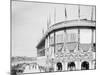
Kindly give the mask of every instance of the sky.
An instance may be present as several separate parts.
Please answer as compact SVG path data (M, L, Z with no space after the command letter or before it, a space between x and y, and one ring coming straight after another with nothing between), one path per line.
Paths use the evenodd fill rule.
M12 1L12 12L11 10L12 14L12 56L21 56L36 57L37 55L36 46L41 38L42 38L43 34L43 29L45 33L47 29L47 21L50 16L51 20L51 24L49 25L53 25L55 23L54 18L56 18L56 22L60 22L65 20L65 15L64 11L66 10L64 10L66 7L67 15L67 20L79 19L78 18L78 5L73 5L65 4L67 5L62 4L58 4L42 3L32 2L16 1ZM80 17L81 15L80 19L84 19L85 18L90 20L91 18L91 12L92 7L90 6L86 6L80 5ZM95 20L95 7L93 7L93 20ZM56 9L56 17L54 16L55 12L54 12Z

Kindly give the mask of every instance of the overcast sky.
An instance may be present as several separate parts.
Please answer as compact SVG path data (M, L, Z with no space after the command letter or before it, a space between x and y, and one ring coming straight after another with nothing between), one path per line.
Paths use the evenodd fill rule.
M47 19L49 16L50 14L51 18L51 24L55 23L54 22L54 10L56 7L56 22L64 21L65 20L64 11L65 6L66 8L68 17L66 18L69 20L74 19L78 19L78 5L69 5L65 4L67 5L59 4L53 4L41 3L31 2L13 1L12 4L12 56L31 56L35 57L36 55L36 46L42 36L43 36L42 32L43 28L45 32L47 28ZM91 11L92 7L90 6L80 6L80 13L81 19L86 18L90 20L91 18ZM93 15L93 20L95 20L95 8L93 9L94 11L93 10L94 17Z

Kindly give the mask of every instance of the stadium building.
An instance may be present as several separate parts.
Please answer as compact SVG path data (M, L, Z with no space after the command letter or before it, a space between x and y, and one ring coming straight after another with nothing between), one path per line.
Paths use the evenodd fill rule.
M96 21L92 20L82 19L77 19L73 20L67 20L60 22L54 24L49 27L46 32L43 36L41 40L39 42L36 47L37 47L37 63L40 65L45 67L49 71L65 71L80 70L84 70L95 69L96 67L96 43L95 39L96 25Z

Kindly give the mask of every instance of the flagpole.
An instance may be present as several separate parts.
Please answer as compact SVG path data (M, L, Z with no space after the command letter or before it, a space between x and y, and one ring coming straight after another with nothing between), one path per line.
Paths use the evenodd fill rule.
M49 17L47 17L47 29L49 29L51 22L51 17L49 12Z
M92 6L91 13L91 21L93 21L93 8Z
M54 8L54 25L56 22L56 8Z
M80 21L80 5L78 5L78 18Z
M78 27L78 50L80 50L80 29ZM78 20L80 20L80 5L78 5Z
M65 7L65 22L67 19L67 12Z
M47 19L47 30L49 28L48 21L48 16Z

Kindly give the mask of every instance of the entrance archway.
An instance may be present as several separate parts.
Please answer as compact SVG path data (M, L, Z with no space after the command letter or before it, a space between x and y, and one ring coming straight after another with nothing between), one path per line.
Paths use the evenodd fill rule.
M82 62L81 66L81 70L89 70L89 62L85 61L83 62Z
M72 71L76 69L75 67L75 63L73 62L69 62L68 65L68 70Z
M62 71L62 64L63 63L59 62L57 64L57 69L58 71Z

